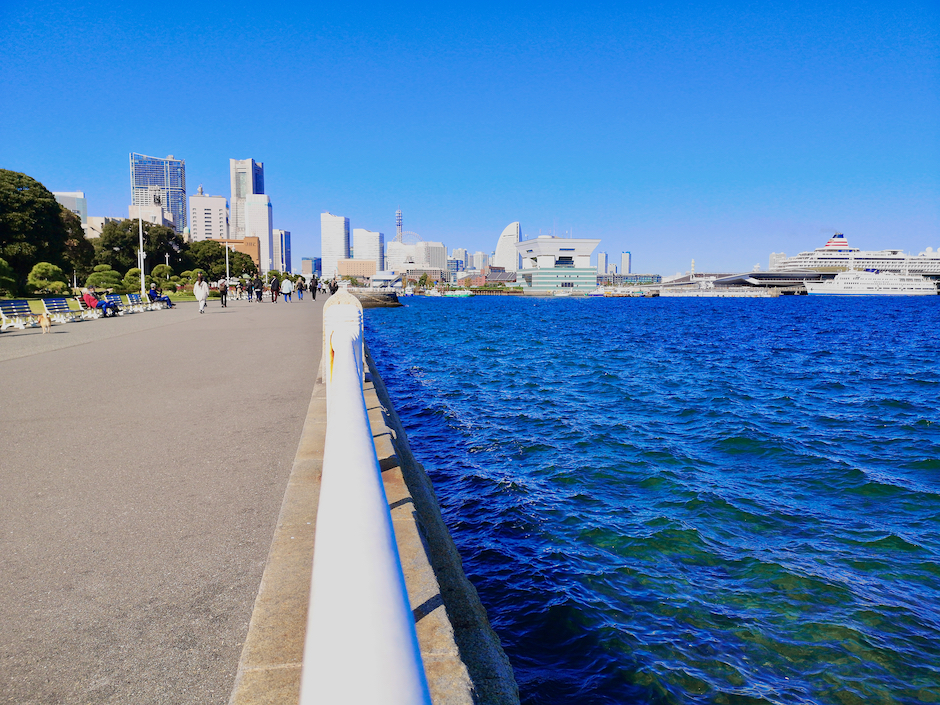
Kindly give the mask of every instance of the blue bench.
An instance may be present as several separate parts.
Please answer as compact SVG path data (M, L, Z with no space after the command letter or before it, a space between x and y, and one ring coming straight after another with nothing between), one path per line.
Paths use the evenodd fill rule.
M38 316L31 311L29 304L26 300L9 300L5 301L0 301L0 330L4 330L9 327L14 327L22 330L29 326L34 326L38 324Z
M106 294L105 299L108 303L113 304L115 310L119 316L123 316L125 312L125 304L120 295L118 294Z
M61 298L51 298L43 299L44 310L52 322L65 323L83 319L80 311L76 311L70 307L67 299L63 297Z

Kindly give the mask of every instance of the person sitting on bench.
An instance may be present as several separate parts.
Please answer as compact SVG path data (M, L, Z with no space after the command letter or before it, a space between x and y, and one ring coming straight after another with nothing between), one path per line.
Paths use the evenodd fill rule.
M150 288L147 293L149 299L152 303L163 302L168 308L172 308L175 306L168 296L157 290L155 283L151 283Z
M111 302L98 298L95 292L95 287L89 287L81 297L89 309L101 309L104 317L113 316L117 315L118 309L117 305Z

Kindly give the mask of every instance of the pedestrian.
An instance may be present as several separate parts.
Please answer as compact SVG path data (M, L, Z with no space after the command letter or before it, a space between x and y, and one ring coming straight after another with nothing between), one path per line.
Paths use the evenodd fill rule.
M280 285L280 291L283 295L286 302L292 302L291 294L292 296L293 285L291 279L286 276L282 281Z
M304 280L301 276L296 285L296 290L298 295L298 299L302 302L305 288Z
M315 302L317 293L318 283L318 278L314 275L311 280L310 286L310 290L312 298Z
M218 286L220 294L221 302L221 307L227 307L227 298L228 284L225 279L220 279Z
M205 310L209 293L209 285L204 279L204 275L200 272L197 276L197 280L194 285L193 292L199 305L199 313L202 314Z
M261 302L263 293L263 283L259 274L254 280L253 285L257 303L258 302Z

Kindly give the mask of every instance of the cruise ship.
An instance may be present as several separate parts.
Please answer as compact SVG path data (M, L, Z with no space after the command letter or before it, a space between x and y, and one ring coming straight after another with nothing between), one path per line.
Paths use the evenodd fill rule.
M937 295L938 291L936 284L923 276L900 274L868 270L839 272L833 279L803 282L809 295L866 296L900 296Z
M858 248L849 247L845 234L837 233L824 246L775 262L769 271L811 271L832 273L857 269L863 270L872 269L880 271L940 277L940 251L935 251L929 247L923 252L916 256L909 255L900 250L863 251Z

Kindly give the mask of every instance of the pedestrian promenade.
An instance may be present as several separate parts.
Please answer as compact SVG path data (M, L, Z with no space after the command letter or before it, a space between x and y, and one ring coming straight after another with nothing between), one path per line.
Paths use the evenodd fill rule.
M0 697L0 703L227 703L314 385L321 346L322 299L288 303L231 301L226 309L211 299L206 315L198 315L195 303L168 310L56 326L45 336L38 328L0 333Z

